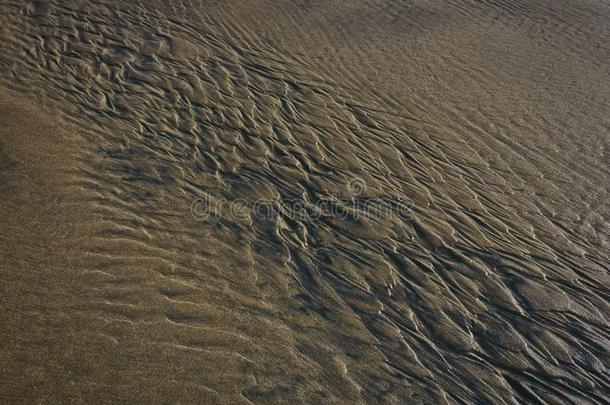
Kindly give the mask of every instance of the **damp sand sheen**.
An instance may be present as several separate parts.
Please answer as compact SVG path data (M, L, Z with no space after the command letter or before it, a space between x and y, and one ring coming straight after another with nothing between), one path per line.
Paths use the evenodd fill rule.
M599 0L339 0L25 1L0 2L0 403L368 403L608 403L610 392L610 3Z

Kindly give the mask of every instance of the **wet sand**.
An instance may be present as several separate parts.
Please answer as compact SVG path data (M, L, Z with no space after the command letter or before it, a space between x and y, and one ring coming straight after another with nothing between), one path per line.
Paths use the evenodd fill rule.
M608 401L610 352L610 163L610 6L594 1L457 0L435 1L126 1L10 2L0 4L0 382L0 403L532 403L604 403Z

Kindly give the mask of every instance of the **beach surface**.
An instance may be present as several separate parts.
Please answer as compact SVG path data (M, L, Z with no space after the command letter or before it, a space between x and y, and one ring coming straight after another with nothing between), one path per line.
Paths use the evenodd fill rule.
M590 0L401 0L55 1L0 2L0 403L608 403L610 382L610 3Z

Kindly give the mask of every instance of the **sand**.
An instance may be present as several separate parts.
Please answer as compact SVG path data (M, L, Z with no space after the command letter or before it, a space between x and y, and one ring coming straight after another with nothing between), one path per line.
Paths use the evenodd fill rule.
M551 402L606 403L610 389L610 274L610 58L610 6L600 1L503 0L203 1L85 1L7 2L0 7L0 403L510 403Z

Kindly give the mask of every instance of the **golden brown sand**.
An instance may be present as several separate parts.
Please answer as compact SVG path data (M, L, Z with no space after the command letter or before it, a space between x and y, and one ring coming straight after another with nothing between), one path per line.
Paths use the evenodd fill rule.
M610 7L601 1L452 0L236 1L89 1L3 2L0 10L0 403L564 403L606 403L610 389L610 203L610 101Z

